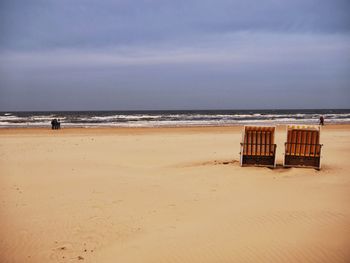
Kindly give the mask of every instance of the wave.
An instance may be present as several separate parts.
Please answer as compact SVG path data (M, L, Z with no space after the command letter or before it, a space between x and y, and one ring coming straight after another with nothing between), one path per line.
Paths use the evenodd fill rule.
M303 124L317 124L321 114L325 117L326 123L350 123L350 110L309 110L289 111L285 110L263 111L182 111L176 112L172 111L142 112L61 112L53 113L21 112L23 113L13 112L8 112L0 113L0 128L7 127L45 127L50 126L50 122L54 118L60 119L62 126L73 127L140 127L189 126L223 126L234 125L257 124L286 124L290 123Z

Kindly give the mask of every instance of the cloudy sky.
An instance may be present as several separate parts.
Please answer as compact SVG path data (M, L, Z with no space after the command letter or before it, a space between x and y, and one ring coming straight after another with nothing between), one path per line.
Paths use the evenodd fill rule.
M188 109L350 108L350 0L147 0L0 0L0 110L97 110Z

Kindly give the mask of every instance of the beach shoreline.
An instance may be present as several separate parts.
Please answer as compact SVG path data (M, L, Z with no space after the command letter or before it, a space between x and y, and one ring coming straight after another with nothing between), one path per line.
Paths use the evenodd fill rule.
M9 134L13 133L16 134L44 134L48 133L52 134L57 133L67 134L72 133L85 134L94 133L98 134L121 133L131 133L135 132L140 133L151 133L174 132L198 132L202 133L211 132L231 132L242 131L244 125L228 125L223 126L219 125L203 126L196 125L192 126L177 126L155 127L66 127L62 126L61 130L52 130L50 126L44 127L4 127L0 128L0 135ZM320 127L324 130L334 129L339 130L346 130L350 129L350 124L342 123L340 124L328 124ZM265 124L261 126L275 126L279 130L285 130L288 125L309 125L307 124L297 124L292 123L283 125L279 124ZM249 126L255 124L246 124ZM312 125L318 125L316 124L309 124ZM260 124L256 124L260 126Z

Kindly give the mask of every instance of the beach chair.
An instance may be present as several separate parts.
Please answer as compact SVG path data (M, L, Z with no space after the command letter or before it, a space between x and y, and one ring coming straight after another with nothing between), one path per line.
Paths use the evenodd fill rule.
M262 166L275 167L276 163L275 161L276 151L276 144L274 144L275 130L275 126L244 126L242 137L241 149L240 156L240 165L243 166L253 165L258 166Z
M321 149L322 145L320 143L320 126L316 125L287 125L287 141L285 145L284 167L309 167L317 169L321 169L321 164L320 160L321 156Z

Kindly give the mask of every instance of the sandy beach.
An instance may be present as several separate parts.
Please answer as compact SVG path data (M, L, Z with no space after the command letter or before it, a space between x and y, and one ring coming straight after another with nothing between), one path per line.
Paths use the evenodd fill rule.
M284 125L277 128L277 168L240 167L238 161L242 127L150 128L73 128L54 131L49 129L38 128L0 129L0 262L196 262L200 263L225 262L311 262L350 262L350 125L333 125L322 128L321 141L323 145L322 170L298 168L285 169L281 167L286 133Z

